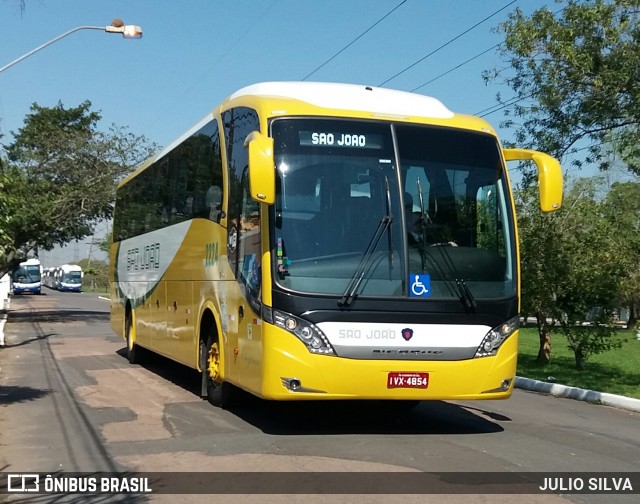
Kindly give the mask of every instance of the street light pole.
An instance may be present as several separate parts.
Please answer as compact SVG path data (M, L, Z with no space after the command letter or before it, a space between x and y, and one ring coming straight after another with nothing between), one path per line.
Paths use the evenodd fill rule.
M74 28L56 37L32 50L4 66L0 68L0 73L39 51L51 45L61 39L75 32L82 30L98 30L110 33L118 33L122 34L123 38L142 38L142 29L136 25L124 25L121 20L115 19L111 26L102 27L98 26L82 26Z

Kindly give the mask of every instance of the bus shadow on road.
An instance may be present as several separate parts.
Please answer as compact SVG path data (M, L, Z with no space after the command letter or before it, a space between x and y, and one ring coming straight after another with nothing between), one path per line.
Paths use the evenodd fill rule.
M394 435L481 434L503 432L504 428L499 424L509 418L484 409L442 401L423 401L411 409L402 401L346 400L299 401L273 401L263 400L235 387L233 404L224 411L209 405L203 400L203 414L233 415L267 434L288 435L389 434ZM192 369L153 353L145 352L142 366L149 371L199 397L200 375ZM126 346L116 352L126 360L127 351Z
M268 434L281 435L305 435L375 434L406 435L481 434L501 432L505 429L496 422L475 413L462 406L444 401L423 401L413 408L408 408L399 401L345 400L287 402L265 401L241 392L243 401L242 405L230 407L229 411L248 423Z
M200 376L195 370L172 360L144 349L138 347L140 366L144 368L165 380L172 383L193 394L199 396ZM119 356L126 360L127 358L127 348L126 346L116 351Z

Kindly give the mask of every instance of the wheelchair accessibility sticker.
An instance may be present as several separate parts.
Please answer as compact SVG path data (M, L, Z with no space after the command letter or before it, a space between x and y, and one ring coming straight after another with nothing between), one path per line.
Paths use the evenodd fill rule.
M426 274L411 274L409 281L410 287L410 297L431 297L430 279L430 275Z

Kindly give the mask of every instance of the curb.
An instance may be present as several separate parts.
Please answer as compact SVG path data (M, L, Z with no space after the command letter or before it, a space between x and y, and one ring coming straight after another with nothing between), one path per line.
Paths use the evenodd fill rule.
M640 412L640 399L631 398L623 396L573 387L554 383L550 383L532 379L516 376L515 387L525 390L553 395L559 397L577 400L634 411Z

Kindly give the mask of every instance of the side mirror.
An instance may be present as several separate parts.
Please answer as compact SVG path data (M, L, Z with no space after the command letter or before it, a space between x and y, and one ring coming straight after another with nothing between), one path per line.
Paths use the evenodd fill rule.
M559 163L556 159L549 155L538 151L523 149L504 149L503 152L506 161L521 160L531 160L536 164L538 171L538 177L540 208L542 212L549 213L557 210L562 206L563 184L562 171Z
M249 178L249 185L251 196L254 200L262 203L271 204L275 203L275 167L273 151L274 144L273 139L262 134L255 130L246 137L244 145L248 148Z

